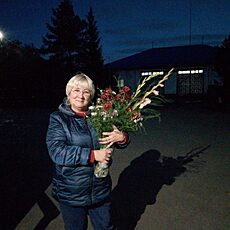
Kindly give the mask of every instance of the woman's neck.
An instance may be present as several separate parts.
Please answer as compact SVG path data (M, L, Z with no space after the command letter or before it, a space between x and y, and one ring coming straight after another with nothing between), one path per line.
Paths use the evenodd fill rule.
M78 108L71 106L70 106L72 111L76 113L86 113L87 112L87 108Z
M72 111L77 115L80 116L85 117L87 112L86 110L80 110L74 109L71 107Z

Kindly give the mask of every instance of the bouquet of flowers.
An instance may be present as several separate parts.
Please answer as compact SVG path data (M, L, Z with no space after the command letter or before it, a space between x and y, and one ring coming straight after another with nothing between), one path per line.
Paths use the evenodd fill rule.
M138 85L136 90L133 94L131 90L128 86L120 87L117 93L110 88L107 88L103 90L100 90L100 94L96 101L95 105L89 106L90 114L89 119L97 131L98 137L102 137L102 133L105 132L112 131L112 125L114 125L120 130L124 132L134 132L142 128L143 128L143 121L152 118L160 118L160 113L156 109L152 108L156 106L162 105L165 101L163 97L159 95L158 88L165 86L163 84L167 79L173 70L172 68L169 72L158 81L154 81L159 74L154 74L144 78ZM108 167L106 164L98 163L95 170L95 175L99 177L103 177L107 175L108 171ZM103 148L106 146L100 146Z

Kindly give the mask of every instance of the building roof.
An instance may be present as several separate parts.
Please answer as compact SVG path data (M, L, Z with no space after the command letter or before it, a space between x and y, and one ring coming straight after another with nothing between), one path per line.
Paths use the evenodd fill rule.
M110 63L106 64L105 68L109 69L124 70L132 69L153 68L170 68L175 67L202 66L206 66L215 64L215 59L216 53L218 48L206 45L190 45L188 46L181 46L171 47L155 48L149 49L144 51Z

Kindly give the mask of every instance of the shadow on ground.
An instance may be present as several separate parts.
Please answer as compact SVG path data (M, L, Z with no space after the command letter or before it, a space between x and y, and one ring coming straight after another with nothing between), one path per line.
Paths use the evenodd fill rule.
M144 212L147 205L155 204L156 198L163 185L170 185L174 182L176 177L186 171L186 164L194 160L194 157L198 157L200 153L209 147L209 146L202 148L196 148L183 156L175 158L161 156L160 152L156 150L150 150L145 152L131 162L129 166L123 170L119 177L118 182L112 192L112 215L114 224L118 230L133 230L141 216Z
M0 199L0 205L1 209L0 216L0 229L15 229L16 227L35 204L36 202L45 216L39 221L34 229L45 229L54 218L59 215L59 211L50 199L46 194L45 191L51 183L52 176L51 169L51 162L48 156L44 139L48 120L46 114L42 114L38 121L32 113L28 118L25 112L19 113L23 111L6 111L5 114L1 113L0 120L1 131L0 136L0 155L1 159L0 164L0 178L1 182Z

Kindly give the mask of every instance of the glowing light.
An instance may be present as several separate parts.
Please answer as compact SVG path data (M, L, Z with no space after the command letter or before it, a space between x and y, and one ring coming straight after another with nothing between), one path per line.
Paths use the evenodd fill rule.
M2 41L4 37L4 35L2 31L0 31L0 41Z
M196 69L194 70L182 70L178 71L178 74L198 74L201 73L199 74L203 73L203 70L202 69L198 70Z

